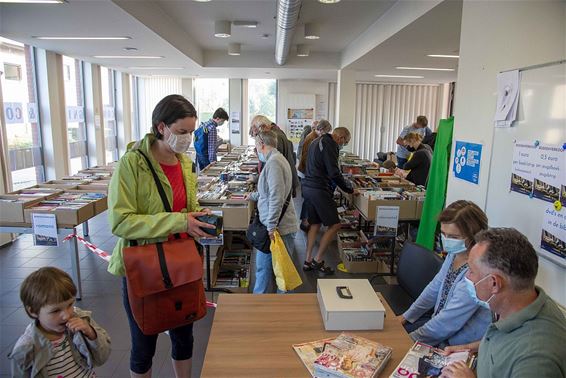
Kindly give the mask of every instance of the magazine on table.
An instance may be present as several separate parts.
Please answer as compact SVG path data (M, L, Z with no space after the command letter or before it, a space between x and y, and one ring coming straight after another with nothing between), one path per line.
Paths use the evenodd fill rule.
M439 377L443 368L452 363L458 361L464 361L469 367L473 367L475 360L475 356L470 354L468 351L456 352L446 356L442 350L420 342L416 342L407 353L399 365L390 376L390 378L421 377L425 377L430 378Z
M352 334L342 333L329 343L324 344L323 350L319 357L314 361L314 376L320 378L371 378L376 377L383 369L390 358L392 353L392 348L383 345L373 341Z
M314 361L319 357L323 350L325 345L331 342L335 338L329 338L325 339L319 340L316 341L298 344L294 344L293 348L308 370L312 377L315 377L314 372Z

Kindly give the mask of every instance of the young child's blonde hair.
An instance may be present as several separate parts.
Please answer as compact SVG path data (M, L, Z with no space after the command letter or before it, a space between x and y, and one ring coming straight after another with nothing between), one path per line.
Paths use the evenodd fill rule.
M20 292L20 298L24 306L26 312L31 318L35 318L32 314L38 314L40 310L43 306L64 302L76 296L77 290L70 276L64 271L54 267L43 267L27 276L21 285Z

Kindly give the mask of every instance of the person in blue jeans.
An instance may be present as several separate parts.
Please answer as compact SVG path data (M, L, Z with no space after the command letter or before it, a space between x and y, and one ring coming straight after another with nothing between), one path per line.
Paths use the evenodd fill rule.
M293 203L290 193L292 193L292 174L288 161L277 149L277 135L272 131L265 130L258 133L255 139L255 145L259 159L264 165L258 180L256 192L250 194L249 199L257 202L257 207L261 223L266 226L272 240L276 229L281 236L289 254L293 252L295 235L298 229L297 220ZM274 276L272 265L272 259L270 251L262 251L256 250L256 275L253 293L257 294L266 293Z
M443 210L439 216L439 221L441 225L441 237L443 248L447 256L440 270L417 299L405 313L400 316L400 320L413 340L440 347L465 344L481 339L492 320L491 312L478 304L476 300L471 296L466 283L465 276L468 270L468 253L475 244L474 238L477 233L488 228L488 222L486 214L474 203L470 201L460 200L451 204ZM432 309L432 317L425 316Z

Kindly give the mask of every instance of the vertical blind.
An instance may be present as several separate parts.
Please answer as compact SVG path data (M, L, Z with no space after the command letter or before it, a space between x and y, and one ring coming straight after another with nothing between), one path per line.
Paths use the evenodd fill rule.
M164 97L171 94L182 94L182 79L179 77L139 77L139 98L138 96L139 105L140 138L142 137L151 130L151 118L154 107Z
M329 82L328 85L328 120L333 127L335 124L336 107L337 87L337 83L335 82Z
M372 160L376 157L376 152L383 152L396 151L396 140L403 127L412 124L418 115L425 115L428 119L430 128L434 131L440 118L441 98L439 85L414 85L392 84L356 84L356 107L354 128L352 138L353 152L364 158Z

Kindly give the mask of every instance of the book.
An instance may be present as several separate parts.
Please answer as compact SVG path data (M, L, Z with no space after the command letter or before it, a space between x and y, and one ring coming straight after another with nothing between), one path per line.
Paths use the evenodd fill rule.
M320 340L291 345L305 366L308 370L312 377L315 377L314 370L314 361L319 357L322 352L324 348L325 344L329 343L335 338L328 338Z
M411 376L418 377L431 377L429 378L439 377L443 368L451 363L458 361L465 361L471 368L476 358L466 351L453 353L445 356L442 350L420 342L416 342L407 353L401 362L390 376L390 378L403 378Z
M342 333L329 343L324 345L324 349L321 354L314 362L315 377L334 378L371 378L376 377L383 369L390 358L392 353L392 348L383 345L373 341L352 334Z

